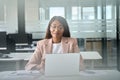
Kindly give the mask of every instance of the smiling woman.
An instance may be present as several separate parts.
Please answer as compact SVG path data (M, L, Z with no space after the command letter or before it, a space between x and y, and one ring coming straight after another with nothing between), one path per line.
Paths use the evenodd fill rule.
M69 27L68 26L67 22L63 17L59 16L55 16L50 20L47 30L45 39L46 38L47 39L52 38L53 39L53 43L56 38L58 41L61 41L59 40L63 37L61 36L66 37L70 37Z
M46 33L45 39L44 39L40 41L38 41L37 46L32 57L30 59L25 68L26 68L26 70L36 69L42 71L40 70L44 71L45 65L45 55L51 53L79 53L80 51L80 50L77 43L77 39L73 38L70 38L69 26L68 25L66 20L64 20L66 19L60 16L54 16L50 21L48 25L48 27ZM81 57L81 61L82 63L82 59Z
M50 29L50 31L53 38L51 39L53 39L53 43L59 43L61 40L62 34L63 36L64 29L60 22L56 20L51 24Z

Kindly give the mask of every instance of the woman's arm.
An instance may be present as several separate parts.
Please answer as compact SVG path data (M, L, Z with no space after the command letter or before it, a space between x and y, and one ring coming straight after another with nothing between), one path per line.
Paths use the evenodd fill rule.
M39 41L37 44L37 46L33 54L29 60L25 67L26 70L39 69L40 69L41 60L42 56L42 52Z

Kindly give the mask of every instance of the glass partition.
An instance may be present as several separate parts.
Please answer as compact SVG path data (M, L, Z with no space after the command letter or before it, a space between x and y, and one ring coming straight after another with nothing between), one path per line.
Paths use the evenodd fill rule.
M73 1L67 0L56 0L58 1L50 0L52 1L44 0L39 0L39 16L40 16L39 20L39 24L40 28L39 33L41 33L41 35L43 35L47 27L48 21L49 21L51 17L56 15L58 16L62 16L66 18L68 22L70 28L71 36L76 38L78 39L78 43L81 50L82 51L98 51L99 53L103 58L104 59L96 61L95 67L98 68L104 68L115 69L116 67L116 28L116 4L114 0L77 0ZM41 38L44 38L44 36L41 36ZM69 2L69 4L65 5Z
M119 49L117 46L117 37L116 39L117 34L117 30L119 31L116 26L117 26L118 21L116 13L118 11L116 7L116 1L118 0L25 0L25 32L28 33L32 33L32 36L33 40L36 39L43 39L45 36L46 30L48 23L52 16L61 16L65 17L68 22L70 29L71 36L78 39L78 43L81 51L97 51L102 57L102 59L101 60L97 60L96 59L94 68L104 69L116 69L117 67L117 48ZM0 0L0 31L5 31L8 33L17 33L18 31L18 27L17 4L17 0ZM89 69L89 62L86 61L86 64Z
M6 31L8 33L18 33L18 25L17 18L18 20L17 15L17 0L0 0L0 31Z

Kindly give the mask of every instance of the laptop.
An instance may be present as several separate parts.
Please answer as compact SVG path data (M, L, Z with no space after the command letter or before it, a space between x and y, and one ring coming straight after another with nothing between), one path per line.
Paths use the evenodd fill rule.
M76 53L66 53L64 54L46 54L45 69L45 76L68 76L75 75L79 75L79 70L80 66L79 68L80 60L80 54Z

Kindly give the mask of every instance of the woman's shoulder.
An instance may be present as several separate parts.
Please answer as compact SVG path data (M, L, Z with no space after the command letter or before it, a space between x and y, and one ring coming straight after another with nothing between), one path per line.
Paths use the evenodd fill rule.
M67 37L63 37L64 39L69 40L77 40L77 38Z
M72 42L76 42L77 40L77 38L67 37L63 37L64 41Z
M51 40L49 39L43 39L41 40L40 40L36 43L41 44L45 44Z

